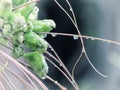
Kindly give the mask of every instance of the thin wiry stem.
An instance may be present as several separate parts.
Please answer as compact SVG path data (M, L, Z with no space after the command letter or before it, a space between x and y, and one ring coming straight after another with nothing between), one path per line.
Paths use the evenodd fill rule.
M33 85L34 89L34 90L38 90L36 86L35 86L33 82L27 74L23 71L23 73L31 83ZM5 73L5 72L2 73L5 74L6 77L11 84L15 89L16 90L17 90L13 84L12 83L10 79L9 80L9 76L8 78L6 74ZM6 61L4 57L1 56L1 58L5 61ZM5 64L3 68L5 68L6 64ZM7 65L8 65L8 64L7 63Z
M55 2L62 10L69 18L75 27L79 35L82 46L82 49L86 50L85 49L83 39L78 27L72 18L66 10L61 6L57 0L54 0ZM73 15L75 18L74 14ZM72 10L72 7L71 8ZM75 19L76 21L76 18ZM81 51L81 53L82 53L82 52Z
M61 64L59 60L53 55L47 51L45 53L51 57L58 63L60 64L61 67Z
M30 1L26 3L16 7L12 9L12 11L16 10L28 5L38 1L40 0L33 0L31 1Z
M49 76L47 76L45 77L51 81L56 85L62 90L67 90L67 88L62 85L58 82L54 80Z
M94 40L101 41L112 44L119 45L120 45L120 42L115 41L107 39L100 38L86 35L82 35L83 38L85 39ZM68 36L72 37L77 36L79 37L79 35L75 34L62 33L50 32L38 32L44 34L49 34L47 35L51 34L50 35L52 34L64 36Z
M89 58L87 54L88 53L84 53L89 63L95 71L96 72L101 76L106 78L109 77L99 72L92 63Z
M103 77L107 77L109 76L104 75L97 70L94 66L85 52L84 50L83 53L81 53L79 57L75 63L72 70L72 75L74 78L74 71L76 66L80 59L83 54L84 53L89 63L98 74ZM106 42L118 45L120 45L120 43L118 42L106 39L99 38L88 36L82 35L83 38L93 40L97 40ZM72 36L72 37L76 35L77 36L79 37L80 36L75 34L61 33L56 33L52 32L46 33L48 32L42 32L40 33L49 34L53 34L67 36Z
M30 78L33 78L43 89L44 90L48 90L48 88L42 83L44 82L42 82L33 74L23 66L14 59L2 51L0 49L0 54L11 62L15 64L15 66L19 68L20 70L20 68L30 76L32 77Z
M0 90L5 90L4 86L0 81Z
M1 45L11 50L13 49L11 47L4 44L0 42L0 46Z
M111 44L120 45L120 42L115 41L107 39L100 38L89 36L83 36L85 35L81 36L86 39L94 40L106 42Z
M1 66L0 67L0 72L4 71L4 67L5 69L8 65L8 62L4 60L6 62ZM1 54L0 57L2 57Z
M3 70L2 70L4 75L5 71L4 69L7 69L10 73L16 77L22 82L25 83L23 84L32 88L31 85L30 85L25 81L23 80L25 79L19 78L21 77L16 74L17 73L12 72L14 71L10 69L8 65L7 59L5 60L5 59L2 55L1 57L3 61L5 61L5 64L2 64L0 61L0 65L2 65ZM9 79L9 81L10 81L10 80ZM12 82L11 81L11 83L12 83ZM33 88L33 90L34 90L34 89Z
M49 44L49 46L53 52L60 62L60 66L64 69L71 79L75 86L76 90L80 90L79 89L74 79L71 75L70 73L60 58L52 46Z
M74 79L74 73L76 66L81 58L82 56L82 52L79 57L75 63L72 70L72 75Z
M72 21L74 20L70 18L70 16L66 10L55 0L54 0L56 3L63 11L69 18L71 20L77 31L82 45L82 51L80 54L81 55L81 53L83 54L82 55L85 54L87 60L90 64L92 67L96 72L97 73L102 76L103 76L103 74L98 71L91 62L90 59L89 59L85 49L83 38L80 31L78 27L78 25L76 25L74 21ZM70 1L67 1L68 5L71 4L68 2ZM75 17L74 19L76 19L76 17L74 16L75 14L72 15ZM79 59L78 57L77 61L77 63ZM72 7L70 8L73 10ZM72 5L70 5L70 6L71 6ZM73 13L74 13L75 12L73 12ZM104 76L105 76L106 75L104 75Z
M69 1L67 0L66 1L69 7L73 17L74 21L74 22L76 25L77 26L78 26L77 23L76 19L73 8L72 7Z
M47 54L51 57L61 65L59 66L62 66L61 63L59 63L59 60L53 56L53 55L48 52L45 53ZM72 72L73 74L74 75L74 72ZM75 84L74 80L73 83ZM82 55L82 54L81 53L81 55ZM77 63L76 62L76 64L77 64ZM74 68L75 68L75 67L74 66ZM74 77L75 76L73 76L73 77Z
M32 89L31 85L29 85L23 78L19 78L21 77L14 72L12 72L14 71L7 67L4 68L6 69L14 76L22 82L23 82L23 85L28 86L27 89L28 87ZM0 63L2 66L3 64ZM34 90L34 89L33 88L33 90Z
M26 63L25 62L18 59L17 60L18 62L27 67L30 67L30 65Z
M2 71L4 77L6 78L8 83L10 83L11 87L15 90L17 90L17 89L10 79L7 75L5 71L3 69L3 73ZM4 66L3 68L5 68Z
M10 79L10 77L5 73L7 72L3 71L3 75L7 80L8 84L9 82L12 88L13 86L13 90L17 90L16 86L14 85Z
M4 75L0 74L0 77L5 81L7 85L5 86L9 86L10 90L14 90L13 89L11 85L5 77Z
M23 71L24 74L30 82L32 86L33 86L35 90L39 90L37 88L29 76L24 72Z
M33 86L34 88L34 90L38 90L36 86L35 86L33 82L25 72L23 72L25 76L26 76ZM29 65L24 63L24 65L29 66ZM23 62L19 61L17 62L19 62L23 64ZM7 48L11 50L11 48L8 48L7 46ZM4 46L6 47L5 44ZM10 80L9 79L9 81L10 81ZM12 84L12 86L13 86L13 85ZM16 90L16 89L15 88L15 90Z
M76 88L76 86L74 84L68 76L54 63L49 58L45 57L47 61L49 61L53 66L56 67L68 80ZM76 90L77 90L77 89Z
M48 52L45 53L47 54L60 64L60 66L63 66L56 57L51 54ZM50 63L52 63L54 66L58 66L54 63L52 61L50 61L50 59L49 60ZM65 76L68 79L69 77L67 75L65 75L65 73L63 75L65 75ZM72 80L73 82L71 84L75 84L75 82ZM57 69L59 70L60 68L58 69L58 67L56 67ZM61 73L63 73L63 71L61 70L60 71L62 71ZM66 73L66 70L64 69ZM48 60L48 58L46 58ZM63 67L64 68L64 67ZM67 76L67 77L66 76ZM70 80L70 79L69 79Z

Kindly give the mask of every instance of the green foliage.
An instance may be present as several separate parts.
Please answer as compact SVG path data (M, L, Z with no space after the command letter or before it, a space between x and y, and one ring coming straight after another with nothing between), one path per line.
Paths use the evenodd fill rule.
M33 70L40 78L44 79L46 75L48 72L48 66L45 60L45 58L43 54L46 50L47 50L48 44L43 38L42 39L40 34L38 35L39 32L48 32L52 30L52 29L56 27L56 26L53 20L48 19L42 20L38 20L38 17L37 19L39 9L36 7L35 2L33 3L28 4L28 1L26 0L0 0L0 28L2 31L1 37L0 39L0 43L6 45L5 43L9 41L11 41L13 45L12 56L17 59L17 58L22 57L24 57L26 62L30 65L31 69L33 69ZM6 38L9 38L9 40L4 39ZM22 5L24 6L20 7L18 7ZM27 3L26 5L24 4ZM26 50L27 49L29 50Z
M25 59L30 66L36 74L40 77L42 77L42 79L45 79L45 77L48 72L48 66L45 60L44 55L39 53L40 52L28 52L30 53L25 53L24 56Z
M14 6L16 6L26 3L28 0L12 0Z
M23 56L23 49L20 47L18 47L14 46L12 53L13 58L18 58L22 56Z
M24 40L25 38L24 43L25 45L32 50L35 50L40 52L41 53L45 52L47 50L47 46L48 46L46 41L38 36L37 34L31 31L24 34Z

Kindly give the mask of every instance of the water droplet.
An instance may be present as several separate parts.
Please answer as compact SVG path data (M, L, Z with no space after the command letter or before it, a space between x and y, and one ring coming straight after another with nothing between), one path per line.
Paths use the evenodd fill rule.
M70 7L70 11L73 11L72 7L71 9Z
M87 37L85 37L85 39L90 39Z
M96 40L93 38L91 38L91 40Z
M56 84L59 82L55 81L55 85Z
M53 47L52 49L51 47L51 51L54 51Z
M47 36L47 34L43 34L42 37L42 38L46 38Z
M107 43L111 43L111 41L107 41Z
M73 83L76 83L74 82L76 81L72 80Z
M53 55L49 54L50 57L53 57L51 56Z
M49 44L48 47L49 48L51 49L51 46Z
M62 66L61 62L60 64L60 68Z
M54 33L50 34L53 36L51 37L56 37L58 35Z
M105 42L107 41L103 40L101 41Z
M78 35L74 35L73 38L75 40L76 40L80 37Z
M39 12L39 8L38 7L34 7L34 10L35 12Z

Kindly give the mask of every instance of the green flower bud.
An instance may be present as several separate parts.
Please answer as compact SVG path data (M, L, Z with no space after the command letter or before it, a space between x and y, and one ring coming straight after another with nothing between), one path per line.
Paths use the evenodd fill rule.
M7 46L8 46L8 40L6 40L6 39L1 37L0 40L1 45L0 46L4 45Z
M9 35L11 31L11 25L9 24L5 24L3 27L2 32L3 30L3 35L6 36L4 35Z
M48 32L52 30L52 29L56 27L56 25L54 21L49 19L45 19L47 20L39 20L33 21L33 27L34 25L33 32L39 33L40 32Z
M27 21L29 17L29 16L32 12L35 6L35 3L33 3L28 5L27 5L17 10L16 11L16 12L20 12L24 17Z
M30 21L37 20L38 16L39 8L38 7L34 7L33 11L32 12L29 16L29 19Z
M16 6L21 5L27 2L29 0L12 0L13 5Z
M12 13L12 1L10 0L1 0L0 3L0 17L5 19L9 17L8 16Z
M16 59L22 56L23 56L23 49L21 47L17 47L15 45L12 51L12 57Z
M23 33L19 33L18 36L18 42L23 43L24 39Z
M1 0L0 3L1 1L0 6L0 8L3 10L8 10L6 11L10 10L11 12L12 8L12 0Z
M33 26L32 22L28 22L27 24L27 28L26 32L32 31L33 30Z
M1 30L4 24L4 21L1 17L0 20L0 28Z
M46 75L48 72L48 66L45 60L44 55L37 52L28 52L30 53L25 53L24 56L26 62L30 65L31 69L34 69L32 70L36 73L35 74L39 76L40 78L45 79Z
M45 40L41 38L35 33L31 31L30 32L26 32L24 35L24 43L28 48L32 50L36 50L42 53L46 51L48 46L48 44Z
M12 24L12 28L13 32L22 32L20 31L25 32L27 30L27 26L25 18L19 13L15 13L11 18L11 21L9 18L9 22Z

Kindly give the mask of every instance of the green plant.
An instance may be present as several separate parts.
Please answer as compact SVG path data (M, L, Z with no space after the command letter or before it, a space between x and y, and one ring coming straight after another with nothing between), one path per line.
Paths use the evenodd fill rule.
M95 71L100 75L104 77L108 76L104 75L97 70L91 62L86 52L86 50L84 44L83 38L85 38L103 41L111 43L120 45L120 43L118 42L113 41L94 37L81 35L80 30L79 30L74 12L68 0L66 0L72 14L73 18L72 18L66 10L61 6L57 0L54 0L57 5L63 10L70 19L75 27L78 33L77 35L73 34L57 33L49 32L56 26L53 20L47 20L49 19L43 20L38 20L38 13L39 9L37 8L35 4L36 4L37 0L12 0L1 0L0 7L0 22L1 36L0 41L1 45L6 47L12 51L11 55L13 56L11 57L9 56L2 51L0 51L1 56L3 57L3 62L4 60L5 64L1 63L1 68L0 72L4 72L5 68L14 75L26 84L26 86L27 86L33 90L37 90L37 88L33 83L33 87L32 87L14 72L9 68L8 67L7 60L13 63L16 67L20 69L20 73L21 71L30 81L29 76L33 79L39 84L41 85L44 90L47 90L47 87L35 76L26 68L24 67L26 66L31 68L37 76L43 79L48 79L55 83L57 86L63 90L65 90L68 88L63 86L59 83L51 78L47 75L48 71L48 66L46 60L47 60L59 70L68 80L73 86L75 90L79 90L79 88L77 84L74 79L74 71L77 64L82 56L84 54L86 58ZM45 39L44 40L45 36L44 34L61 35L71 36L75 39L80 39L80 41L82 45L82 50L78 59L74 65L73 67L72 74L70 73L51 45L49 45ZM42 54L46 53L56 60L56 62L60 64L61 68ZM16 59L22 57L23 57L26 62L27 63L21 62L24 65L22 65L15 60ZM46 51L48 47L51 48L55 55L55 56ZM1 88L4 90L4 87ZM3 86L2 84L1 82L1 86ZM13 87L17 88L14 86L13 86Z

